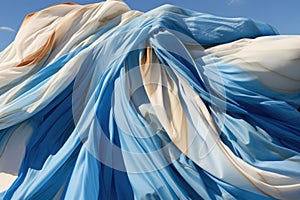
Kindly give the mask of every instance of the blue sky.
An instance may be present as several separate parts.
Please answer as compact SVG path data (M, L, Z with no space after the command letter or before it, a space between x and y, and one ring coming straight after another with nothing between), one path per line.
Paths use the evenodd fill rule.
M281 34L300 34L300 14L299 10L300 6L300 0L287 0L283 1L277 0L124 0L131 8L143 11L147 11L162 4L171 4L202 12L209 13L221 16L232 17L247 17L268 23L275 27ZM0 50L4 49L9 44L12 42L23 19L28 13L40 10L51 5L67 1L57 0L2 0L0 8ZM97 0L72 0L77 3L82 4L97 2Z

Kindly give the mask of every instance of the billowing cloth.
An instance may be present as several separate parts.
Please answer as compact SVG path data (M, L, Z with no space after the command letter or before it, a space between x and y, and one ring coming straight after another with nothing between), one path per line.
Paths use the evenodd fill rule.
M162 6L145 13L132 10L123 2L112 0L83 6L71 3L59 4L29 15L25 19L13 43L0 53L0 181L0 199L298 199L300 195L300 122L300 36L282 36L272 27L264 23L244 18L224 18L167 5Z

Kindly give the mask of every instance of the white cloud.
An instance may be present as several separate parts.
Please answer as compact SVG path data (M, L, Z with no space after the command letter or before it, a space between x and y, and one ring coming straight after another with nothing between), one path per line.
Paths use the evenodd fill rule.
M233 3L238 3L240 1L238 0L229 0L228 3L230 5L235 4Z
M9 27L5 26L0 26L0 30L8 31L13 32L17 32L15 30Z

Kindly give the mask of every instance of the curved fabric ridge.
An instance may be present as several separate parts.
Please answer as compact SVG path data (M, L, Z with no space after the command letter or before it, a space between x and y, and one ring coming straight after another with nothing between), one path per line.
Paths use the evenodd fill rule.
M159 67L159 62L156 57L153 58L152 50L148 46L145 57L143 57L140 64L141 68L141 74L144 86L150 102L154 108L154 110L159 121L163 123L162 125L165 130L168 134L171 139L177 146L180 150L181 149L186 155L188 150L188 139L184 133L188 132L187 131L187 120L185 114L178 97L178 89L164 69ZM164 97L168 97L168 99L163 99ZM161 102L164 102L164 105L161 105ZM183 133L182 135L179 133Z
M0 199L204 199L297 199L300 195L300 99L299 36L282 36L270 25L245 18L225 18L197 12L170 5L164 5L144 13L130 9L123 1L109 0L104 2L85 5L70 3L58 4L26 16L13 43L0 53Z
M19 67L23 66L36 64L40 62L50 50L52 47L54 43L55 39L55 30L50 36L44 45L39 49L31 55L30 55L22 60L18 65L17 63L17 67Z
M278 36L276 37L271 36L267 37L261 37L254 39L244 39L228 44L221 45L208 49L207 52L218 57L226 63L230 64L231 63L238 66L257 77L257 79L270 89L288 93L296 92L300 90L299 84L300 80L298 76L299 56L300 53L299 48L299 43L300 39L299 36Z

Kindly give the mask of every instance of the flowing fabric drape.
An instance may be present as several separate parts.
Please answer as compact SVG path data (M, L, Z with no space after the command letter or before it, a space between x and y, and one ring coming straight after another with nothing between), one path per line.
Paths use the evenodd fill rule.
M167 5L162 6L145 13L132 10L122 1L108 1L89 5L81 5L70 3L59 4L26 16L13 43L0 53L0 165L1 199L297 199L300 195L300 68L300 36L282 36L270 25L245 18L224 18Z

